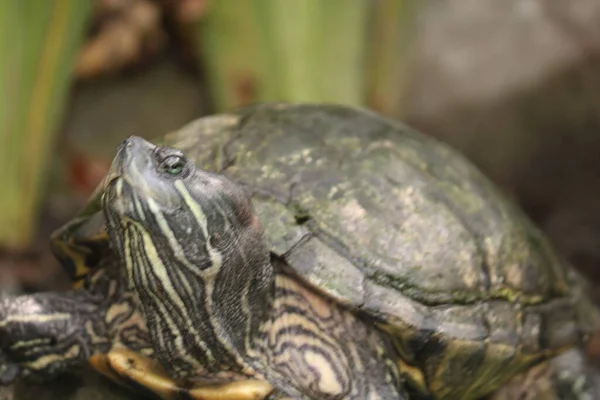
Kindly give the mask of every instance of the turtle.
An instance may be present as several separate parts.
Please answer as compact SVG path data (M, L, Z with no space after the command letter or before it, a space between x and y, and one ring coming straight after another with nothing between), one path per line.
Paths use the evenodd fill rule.
M91 358L94 366L117 381L166 398L177 395L195 398L236 398L351 399L477 399L501 390L510 381L546 366L553 372L544 376L555 389L552 398L579 399L598 397L597 372L583 357L583 346L599 328L599 313L587 293L587 284L568 263L556 254L540 230L473 165L447 145L395 121L361 108L337 105L284 103L256 105L202 118L152 144L136 136L126 140L117 151L111 170L82 214L53 236L55 252L79 288L67 293L45 293L8 299L0 305L0 340L3 362L0 377L11 377L43 364L36 372L47 376ZM75 336L82 350L70 351ZM127 310L114 322L114 310Z

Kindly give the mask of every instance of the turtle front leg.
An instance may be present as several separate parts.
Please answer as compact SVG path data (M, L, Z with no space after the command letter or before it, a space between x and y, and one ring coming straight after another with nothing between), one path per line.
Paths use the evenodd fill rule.
M510 400L514 399L529 400L592 400L600 398L600 370L588 361L582 350L578 349L572 349L553 359L530 370L514 379L504 386L491 396L489 400Z
M82 290L60 293L52 292L29 295L4 297L0 299L0 383L7 384L19 376L30 378L36 380L46 380L87 361L92 354L107 351L110 346L109 334L102 310L102 297Z
M96 370L121 385L154 398L168 400L178 399L235 400L262 400L273 393L273 388L266 382L253 379L246 379L209 385L177 382L167 375L157 361L146 355L151 351L145 339L146 330L129 296L117 296L119 301L109 294L94 294L85 290L74 290L60 293L51 292L0 298L0 384L9 384L18 377L39 381L49 380L64 372L74 369L89 361Z

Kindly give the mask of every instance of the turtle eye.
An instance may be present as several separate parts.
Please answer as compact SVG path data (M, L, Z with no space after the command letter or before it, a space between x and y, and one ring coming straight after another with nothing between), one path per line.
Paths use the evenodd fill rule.
M172 176L177 176L182 175L185 169L186 165L186 161L184 157L178 156L169 156L162 161L159 167L160 170L165 173Z

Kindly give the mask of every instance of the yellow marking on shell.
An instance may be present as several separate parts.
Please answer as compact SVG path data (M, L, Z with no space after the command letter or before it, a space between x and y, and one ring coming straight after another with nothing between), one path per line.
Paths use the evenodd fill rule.
M44 315L45 314L21 315L10 315L0 322L0 327L4 327L12 323L22 323L37 322L41 324L49 322L57 321L62 320L67 320L70 318L70 314L64 313L58 313L54 314L50 314Z
M483 343L478 340L464 340L456 339L449 341L445 351L427 360L429 366L421 370L410 365L411 360L409 356L403 349L408 338L415 334L416 329L407 324L402 324L399 320L395 320L393 324L376 324L380 330L387 332L390 336L398 339L396 350L405 361L397 367L403 372L403 375L413 381L414 386L425 392L427 384L430 392L443 398L447 393L448 388L456 388L456 383L448 380L445 373L456 368L461 359L460 354L467 354L470 350L463 350L468 346L480 347ZM469 374L464 376L465 381L460 383L469 388L463 394L465 398L480 397L487 389L492 390L498 386L491 381L501 381L523 368L528 366L540 359L550 359L570 347L566 347L526 354L518 347L514 348L510 345L495 343L489 343L484 355L488 360L496 358L498 353L514 353L514 357L505 357L511 359L510 364L499 365L497 370L491 370L492 364L486 364L488 369L481 369L473 371ZM520 331L518 335L524 335Z
M479 398L488 393L498 388L519 372L535 363L541 359L549 359L571 348L571 346L541 351L537 353L526 354L519 351L515 357L506 365L494 375L493 380L485 374L486 370L480 370L473 372L469 378L470 385L463 384L464 388L463 392L459 393L455 391L451 395L461 395L461 398ZM475 341L457 340L450 343L443 358L429 378L430 382L429 386L430 390L433 394L442 398L449 395L450 390L457 388L444 379L444 373L450 370L455 365L453 356L461 351L466 353L469 350L462 350L461 347L471 346L475 347L481 344Z
M27 368L33 370L42 370L49 365L62 360L76 358L81 350L79 345L75 344L68 349L64 353L52 354L44 355L33 361L22 364Z
M252 379L212 385L195 384L190 387L186 384L187 389L177 384L156 361L124 348L111 350L106 357L107 363L112 373L119 376L123 380L129 380L137 383L152 391L162 399L167 400L173 400L183 397L184 392L190 399L205 400L255 400L263 399L273 391L272 386L266 382Z

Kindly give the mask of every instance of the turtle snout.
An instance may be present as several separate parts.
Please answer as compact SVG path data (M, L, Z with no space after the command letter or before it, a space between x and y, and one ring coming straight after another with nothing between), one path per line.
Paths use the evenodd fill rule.
M139 137L131 136L120 145L114 158L106 181L107 185L117 177L123 177L134 182L138 179L143 172L153 165L153 153L156 147L149 142Z
M140 151L144 152L148 152L148 151L152 152L155 147L154 145L142 138L137 136L129 136L118 148L118 152L125 151L130 151L136 153L140 152Z
M133 201L132 200L135 196L134 190L127 180L122 178L121 176L115 176L108 182L102 199L103 207L113 213L115 213L121 217L126 217L133 218L136 214Z

